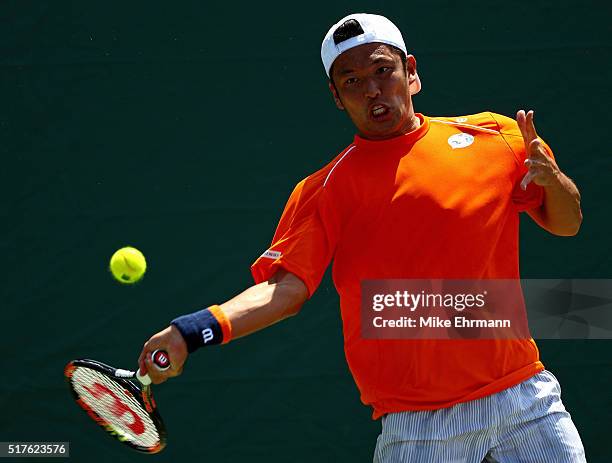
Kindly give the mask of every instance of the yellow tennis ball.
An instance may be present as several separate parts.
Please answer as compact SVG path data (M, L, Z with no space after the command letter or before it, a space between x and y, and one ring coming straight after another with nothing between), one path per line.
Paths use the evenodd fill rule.
M136 282L142 278L146 270L146 261L144 256L138 249L131 247L125 247L116 251L111 258L110 263L110 270L116 280L125 284L131 284Z

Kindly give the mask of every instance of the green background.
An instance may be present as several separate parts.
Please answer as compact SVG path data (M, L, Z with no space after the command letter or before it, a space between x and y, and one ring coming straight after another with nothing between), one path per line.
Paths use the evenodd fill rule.
M1 294L3 324L0 441L71 441L72 461L164 461L369 462L380 427L360 401L344 360L337 296L328 276L298 316L227 346L200 351L189 359L183 376L156 388L156 397L171 437L165 452L145 457L111 441L73 404L62 376L63 365L72 358L89 357L133 369L142 343L177 315L229 299L252 283L249 266L269 243L284 204L295 183L327 162L353 139L351 122L332 103L319 55L320 42L328 27L345 14L362 11L382 13L397 23L416 58L424 90L413 100L417 111L430 115L462 115L489 110L512 116L520 108L535 109L538 132L553 147L560 167L580 185L585 220L577 238L555 238L525 219L521 231L521 270L524 278L610 278L610 91L610 3L605 1L537 2L380 1L207 3L203 2L2 2L0 9L1 251L4 259ZM564 402L580 431L590 462L610 462L609 425L611 406L611 341L538 341L544 363L561 381ZM114 283L106 264L117 247L136 245L148 258L149 270L143 282L130 288Z

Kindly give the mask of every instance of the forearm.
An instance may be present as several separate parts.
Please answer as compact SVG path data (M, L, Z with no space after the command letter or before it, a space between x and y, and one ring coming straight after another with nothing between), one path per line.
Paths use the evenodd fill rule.
M221 304L221 308L232 325L232 338L238 338L259 330L297 313L307 297L307 291L304 284L295 276L284 272L275 279L255 285L225 303Z
M536 219L544 228L554 234L562 236L574 236L578 231L582 221L582 216L580 204L580 194L575 184L565 175L560 171L555 174L555 180L548 185L544 186L544 201Z
M144 345L138 360L141 372L148 372L155 385L169 378L180 374L188 354L207 343L218 344L249 334L297 313L308 296L308 291L304 283L296 276L281 269L270 280L251 287L220 306L221 313L218 306L182 316L174 320L170 326L151 337ZM171 368L165 371L161 371L153 367L150 353L158 349L166 350L171 360ZM232 334L225 339L226 329ZM220 318L212 315L214 311ZM231 328L227 328L228 320Z

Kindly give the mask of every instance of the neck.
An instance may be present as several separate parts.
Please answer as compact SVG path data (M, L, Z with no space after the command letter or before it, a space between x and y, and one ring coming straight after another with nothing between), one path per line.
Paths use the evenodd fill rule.
M411 119L411 123L410 125L404 133L406 134L411 132L419 128L421 124L421 120L413 113Z
M379 137L375 137L367 136L360 132L357 133L362 139L376 141L381 141L394 138L411 133L419 128L421 124L421 121L413 112L408 118L404 127L399 131L389 136Z

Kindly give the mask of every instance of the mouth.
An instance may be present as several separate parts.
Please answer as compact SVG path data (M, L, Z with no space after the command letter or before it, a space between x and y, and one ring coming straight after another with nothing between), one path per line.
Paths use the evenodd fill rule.
M370 117L374 120L378 121L386 119L390 114L390 109L386 105L380 104L375 104L370 107L368 112Z

